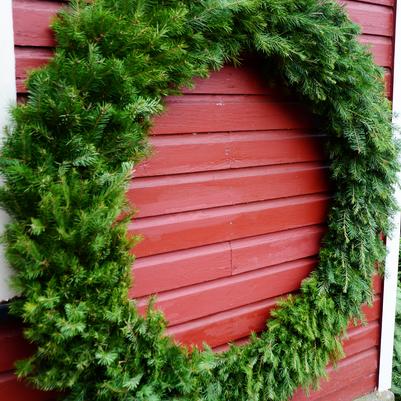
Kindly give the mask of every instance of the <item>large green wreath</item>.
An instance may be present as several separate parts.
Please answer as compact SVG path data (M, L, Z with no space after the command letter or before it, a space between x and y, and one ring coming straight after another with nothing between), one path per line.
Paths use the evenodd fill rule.
M326 364L342 356L341 340L350 319L360 317L360 305L372 300L371 282L376 261L382 261L386 251L378 233L389 231L388 218L395 206L391 190L396 181L398 147L392 138L389 103L384 96L382 71L375 66L368 51L357 42L358 28L348 20L341 6L330 0L98 0L88 2L76 0L53 23L58 45L51 64L31 74L28 81L29 101L13 110L14 124L9 130L0 159L0 170L6 180L1 192L1 203L13 218L6 231L7 256L16 273L15 284L25 297L13 304L13 311L26 322L25 336L38 346L36 353L18 365L19 375L30 379L38 388L60 390L67 401L130 401L183 400L248 401L287 400L299 386L309 387L325 374ZM160 314L152 310L143 319L127 296L130 283L132 241L127 238L127 223L131 216L124 193L134 164L148 153L146 138L152 116L163 110L162 98L190 84L194 76L206 77L209 70L221 68L225 62L239 63L243 52L256 52L264 60L266 77L284 81L322 120L321 130L328 135L328 151L335 190L328 219L328 228L317 269L303 282L299 295L288 297L273 314L264 332L242 347L233 346L224 354L214 354L210 350L189 352L164 335L165 322Z

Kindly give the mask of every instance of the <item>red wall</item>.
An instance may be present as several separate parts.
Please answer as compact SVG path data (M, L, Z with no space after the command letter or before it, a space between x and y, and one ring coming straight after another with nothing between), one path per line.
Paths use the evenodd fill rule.
M135 279L130 295L138 299L138 306L143 311L149 294L158 293L157 306L164 311L169 322L169 333L184 344L200 344L205 341L218 351L224 349L229 341L245 341L250 332L263 330L266 319L277 298L298 289L301 280L314 268L325 221L329 187L322 147L323 138L317 134L316 123L302 106L283 94L282 88L268 89L253 63L249 62L239 69L228 67L211 75L210 79L198 81L195 89L180 97L167 98L167 112L156 120L151 139L154 149L152 158L138 167L127 195L139 210L130 230L142 234L145 239L133 250L138 258L133 268ZM351 329L345 344L346 357L318 392L312 393L310 400L347 401L373 390L377 383L378 348L380 331L381 283L376 279L375 288L377 294L373 308L366 309L368 326ZM43 64L49 58L54 42L47 27L49 19L60 6L60 2L46 0L14 0L14 19L18 94L23 97L25 92L23 84L27 69ZM344 1L353 20L363 25L362 42L371 44L376 61L387 70L387 82L391 81L393 21L393 0ZM29 353L30 349L22 339L19 327L3 324L0 328L0 401L45 400L51 398L46 393L27 393L24 386L16 382L12 372L13 361ZM306 398L300 391L293 400L300 401Z

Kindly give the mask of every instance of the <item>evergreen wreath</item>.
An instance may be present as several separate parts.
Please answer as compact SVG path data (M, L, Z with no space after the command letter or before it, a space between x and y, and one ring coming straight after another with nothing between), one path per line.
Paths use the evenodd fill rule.
M18 363L18 373L43 390L59 390L66 401L151 401L172 400L215 401L285 401L300 385L307 389L325 375L325 365L342 357L341 339L350 320L361 318L360 305L372 300L371 283L376 261L382 261L386 252L378 232L389 232L388 216L396 209L391 189L396 182L398 146L392 138L389 103L384 95L382 70L375 65L369 52L356 41L360 29L350 22L341 6L330 0L73 0L52 24L58 42L54 57L47 66L32 73L27 82L30 99L13 110L14 123L8 130L0 159L0 170L5 179L0 202L12 217L4 238L8 260L15 271L14 284L25 296L11 305L13 312L26 322L25 337L39 347L32 357ZM132 215L124 196L133 166L149 152L146 140L152 117L163 110L163 96L177 93L195 77L205 77L229 62L239 64L242 52L256 52L263 60L267 77L284 81L322 120L321 130L326 133L334 192L318 268L302 284L299 294L280 302L264 332L242 347L233 346L223 354L214 354L210 349L189 351L164 335L165 322L161 314L150 308L146 317L141 317L127 295L130 284L133 239L127 238L127 224Z

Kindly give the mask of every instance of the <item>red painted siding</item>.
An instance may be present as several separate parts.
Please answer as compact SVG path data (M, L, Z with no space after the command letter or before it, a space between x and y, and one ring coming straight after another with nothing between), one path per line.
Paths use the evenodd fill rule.
M0 401L47 401L54 400L54 394L35 390L25 383L17 379L13 372L14 364L16 360L24 358L30 355L34 348L22 338L22 330L20 325L15 323L5 323L0 323Z
M50 49L54 44L54 40L49 29L48 24L55 13L65 2L50 0L14 0L14 20L17 68L17 84L18 92L24 93L23 81L26 76L26 71L45 63L51 55ZM394 0L379 0L349 1L339 0L347 9L352 19L362 26L361 41L371 47L377 63L388 69L388 79L390 82L390 73L392 65L392 45ZM239 86L247 86L247 79L244 84ZM254 87L253 79L250 88ZM217 93L212 90L207 93Z
M249 63L238 69L228 66L205 80L196 80L195 90L184 90L184 96L167 98L167 112L156 119L151 138L154 156L137 167L127 195L139 212L130 227L130 234L140 234L145 238L133 251L138 258L133 268L135 280L129 295L137 299L138 306L143 312L149 294L158 293L157 306L164 311L169 322L168 332L180 343L202 346L204 340L218 352L226 349L228 341L245 342L252 331L260 333L278 298L298 289L301 281L314 267L324 229L330 189L322 146L325 140L317 131L313 117L278 88L268 89L254 64ZM376 279L374 284L376 296L373 308L365 308L367 326L351 328L344 343L346 356L336 370L329 368L329 381L322 381L321 390L312 392L309 399L300 390L292 400L349 401L374 389L377 384L378 350L380 331L381 281ZM47 62L52 53L54 41L47 26L55 12L65 3L51 0L14 0L14 16L17 90L20 97L25 95L24 80L28 71ZM362 1L342 1L352 19L362 25L361 42L370 46L377 62L385 68L388 95L391 87L394 0L366 0ZM52 395L31 390L16 380L12 372L14 361L29 354L33 349L22 339L20 327L4 325L0 327L0 401L50 400Z

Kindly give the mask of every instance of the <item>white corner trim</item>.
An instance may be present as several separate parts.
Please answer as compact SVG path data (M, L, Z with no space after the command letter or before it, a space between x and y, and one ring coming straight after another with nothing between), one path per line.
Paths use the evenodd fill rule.
M12 12L12 0L0 0L0 141L4 133L4 128L10 123L9 112L10 107L16 103L16 90L15 67L14 38ZM11 271L6 263L4 255L4 250L1 246L0 251L0 302L9 299L16 294L9 286L9 280L11 275ZM0 208L0 232L2 232L5 224L8 220L8 215Z
M399 212L392 216L393 229L386 241L387 255L385 263L385 273L383 293L381 338L380 351L379 378L378 391L390 390L392 383L392 366L394 339L396 300L398 272L399 251L400 235L400 214ZM401 127L401 8L398 8L398 2L397 0L394 45L393 96L393 122L395 127L394 134L397 138L401 138L401 133L398 127ZM401 206L401 191L398 185L395 191L395 197L400 208ZM401 183L401 174L398 179Z

